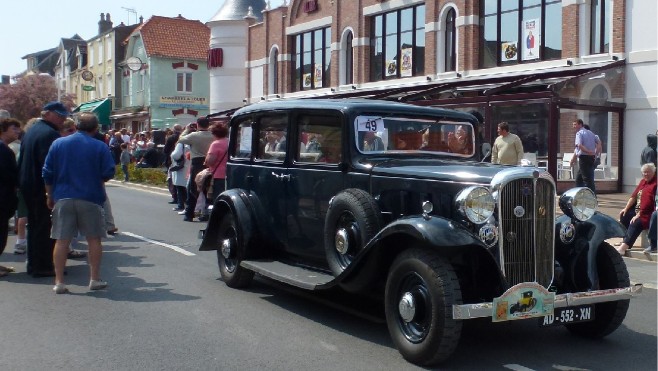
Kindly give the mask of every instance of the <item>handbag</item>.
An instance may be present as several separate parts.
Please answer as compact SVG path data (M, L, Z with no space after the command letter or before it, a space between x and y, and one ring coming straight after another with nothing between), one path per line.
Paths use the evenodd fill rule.
M226 156L226 155L228 151L226 151L211 174L211 177L207 187L207 197L205 197L209 200L213 200L215 195L213 195L214 184L215 180L214 175L217 170L220 166Z
M185 164L185 156L183 152L179 160L175 160L173 164L170 166L169 170L173 172L178 171L184 168Z

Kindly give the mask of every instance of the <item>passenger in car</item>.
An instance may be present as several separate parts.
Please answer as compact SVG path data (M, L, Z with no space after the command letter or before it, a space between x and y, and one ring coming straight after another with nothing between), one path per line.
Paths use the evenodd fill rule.
M467 154L471 154L473 148L470 136L467 129L462 125L457 125L454 133L448 133L448 145L452 153Z
M363 149L365 151L384 151L385 147L383 142L381 138L376 135L375 132L367 131L364 136Z

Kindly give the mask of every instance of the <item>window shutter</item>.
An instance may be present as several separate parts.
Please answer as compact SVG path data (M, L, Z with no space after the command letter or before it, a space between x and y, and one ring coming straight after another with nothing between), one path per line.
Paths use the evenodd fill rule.
M215 49L210 49L208 52L207 67L209 68L218 67L222 67L223 65L223 49L221 48L213 48Z

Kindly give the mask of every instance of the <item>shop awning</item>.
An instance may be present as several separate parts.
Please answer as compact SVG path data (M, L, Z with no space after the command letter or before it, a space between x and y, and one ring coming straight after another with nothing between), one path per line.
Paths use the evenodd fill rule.
M92 112L96 114L99 120L100 125L104 127L110 125L110 113L112 109L112 103L110 99L100 99L81 104L73 110L73 113Z

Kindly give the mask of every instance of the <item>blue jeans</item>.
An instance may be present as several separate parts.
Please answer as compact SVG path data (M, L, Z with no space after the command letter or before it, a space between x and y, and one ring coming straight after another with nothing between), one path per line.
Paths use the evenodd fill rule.
M124 174L124 181L128 182L129 181L128 166L127 164L122 164L121 167L122 171Z
M642 222L638 219L631 223L631 219L636 215L635 209L631 209L624 214L620 219L620 223L626 227L627 231L623 241L625 243L630 247L632 247L636 240L643 230Z
M654 211L651 216L650 222L650 226L648 232L648 237L650 241L650 245L652 250L656 250L657 248L657 241L658 225L657 227L658 221L657 222L658 215L657 217L658 212Z

